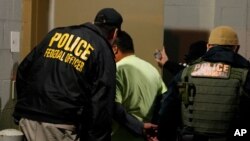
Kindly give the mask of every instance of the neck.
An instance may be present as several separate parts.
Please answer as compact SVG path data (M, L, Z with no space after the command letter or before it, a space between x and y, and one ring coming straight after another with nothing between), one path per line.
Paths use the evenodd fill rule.
M118 62L124 58L131 55L134 55L134 53L126 53L118 52L116 55L116 59L115 57L116 62Z

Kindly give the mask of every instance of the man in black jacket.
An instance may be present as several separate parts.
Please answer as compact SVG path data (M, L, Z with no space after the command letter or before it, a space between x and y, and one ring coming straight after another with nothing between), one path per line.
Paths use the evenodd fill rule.
M207 46L208 51L202 57L191 64L176 76L174 81L169 88L167 95L164 99L160 112L159 132L158 137L160 141L176 141L177 137L179 141L249 141L249 133L246 132L250 130L250 113L249 109L250 105L250 75L249 71L250 65L248 61L237 53L239 47L239 43L237 35L231 27L225 26L219 26L212 30Z
M81 140L88 141L106 141L111 139L111 133L112 111L115 93L115 78L116 66L111 45L115 39L117 34L121 29L121 25L123 21L122 17L114 8L104 8L98 12L95 18L94 24L88 23L73 26L56 28L49 32L45 38L34 48L22 62L18 68L16 83L17 83L17 101L13 115L19 122L20 127L28 141L73 141L76 136L76 130Z

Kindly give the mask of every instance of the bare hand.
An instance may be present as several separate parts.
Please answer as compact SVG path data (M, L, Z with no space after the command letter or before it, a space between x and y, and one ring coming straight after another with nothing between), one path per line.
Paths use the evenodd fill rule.
M150 123L144 123L144 129L146 136L147 141L158 141L157 136L158 129L158 125Z
M165 51L165 50L164 46L162 50L160 50L161 56L160 58L155 58L155 59L158 64L158 66L162 68L167 61L168 61L168 57Z

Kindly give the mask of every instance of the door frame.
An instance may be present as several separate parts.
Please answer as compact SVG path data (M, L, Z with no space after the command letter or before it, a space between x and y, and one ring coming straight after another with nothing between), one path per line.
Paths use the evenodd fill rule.
M23 0L22 3L23 3L22 14L22 28L21 35L22 33L21 40L21 50L20 55L22 60L35 46L35 45L39 43L46 34L48 31L49 3L50 0Z

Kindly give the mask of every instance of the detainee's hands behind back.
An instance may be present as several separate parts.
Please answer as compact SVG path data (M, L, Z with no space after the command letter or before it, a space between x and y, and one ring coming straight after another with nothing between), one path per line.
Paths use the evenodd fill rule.
M157 136L158 129L158 125L150 123L144 123L144 128L143 126L144 130L144 131L147 141L158 141Z

